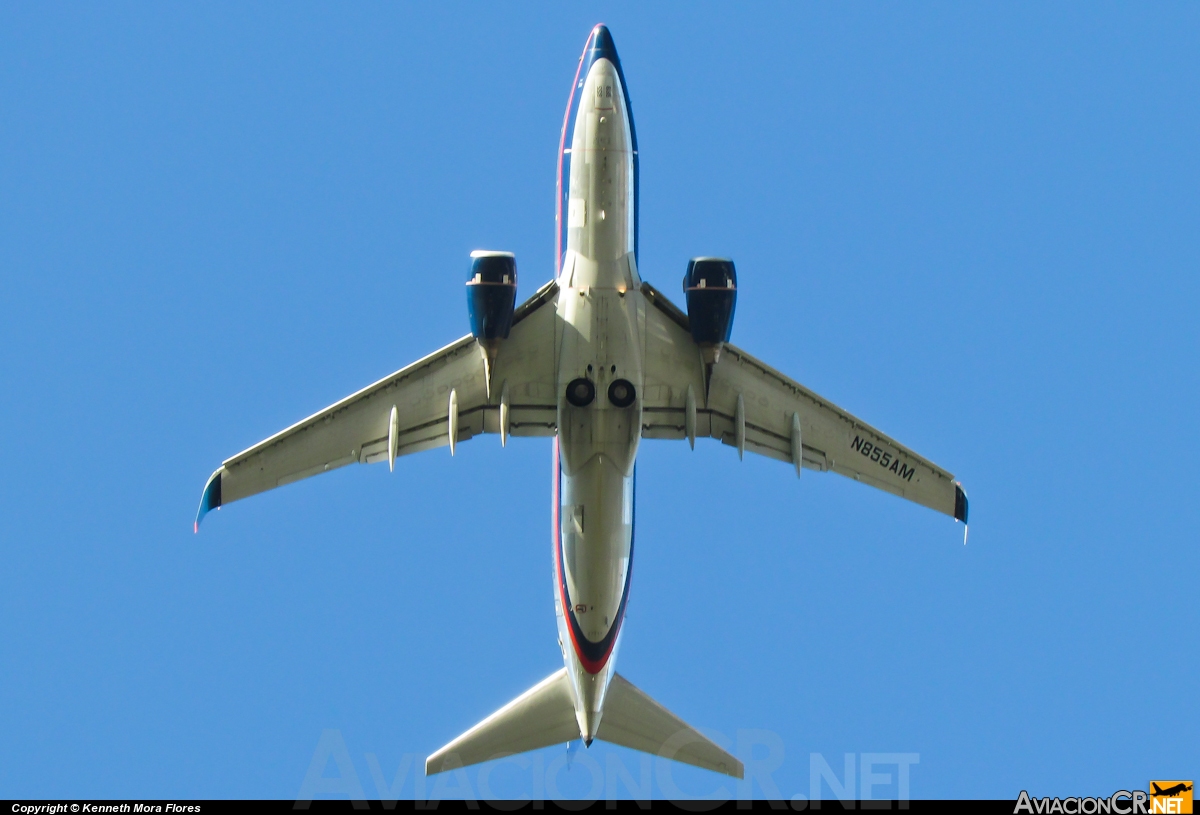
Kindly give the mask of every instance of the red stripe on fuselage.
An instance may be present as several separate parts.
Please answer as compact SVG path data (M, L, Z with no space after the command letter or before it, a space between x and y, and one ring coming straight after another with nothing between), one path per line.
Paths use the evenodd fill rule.
M562 244L563 235L562 220L563 163L566 137L573 105L585 56L591 45L594 35L595 27L585 43L585 47L580 57L575 76L573 80L561 132L557 164L556 197L556 278L561 273L562 259L564 248Z
M585 654L577 637L575 629L578 625L574 617L573 607L566 592L560 518L561 494L561 469L559 440L556 435L554 442L553 462L554 468L554 479L553 488L554 504L552 512L554 527L553 532L555 572L561 607L566 618L568 634L575 652L582 666L590 673L595 674L601 671L609 659L617 641L624 614L624 603L620 604L618 616L613 625L613 634L608 646L598 660L592 660ZM624 589L628 591L628 576Z

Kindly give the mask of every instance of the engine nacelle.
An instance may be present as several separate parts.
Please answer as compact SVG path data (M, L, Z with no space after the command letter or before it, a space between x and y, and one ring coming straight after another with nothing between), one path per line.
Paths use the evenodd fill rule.
M693 338L702 349L712 349L714 359L706 361L714 362L720 348L731 336L737 293L736 271L732 260L725 258L699 257L690 260L683 282L691 333Z
M478 250L471 253L472 260L470 277L467 283L467 302L472 335L483 344L507 338L511 329L517 288L517 274L515 256L508 252Z

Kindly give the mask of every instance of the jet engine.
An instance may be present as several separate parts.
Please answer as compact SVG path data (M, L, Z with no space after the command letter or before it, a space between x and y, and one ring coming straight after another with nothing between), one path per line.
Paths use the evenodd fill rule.
M515 256L508 252L477 250L471 253L472 262L470 276L466 284L468 310L472 333L479 345L483 356L488 391L490 399L492 372L501 341L508 337L512 325L517 285L517 274Z
M692 337L700 347L706 364L710 366L718 360L721 348L731 335L737 292L736 272L733 261L727 258L698 257L690 260L683 282Z

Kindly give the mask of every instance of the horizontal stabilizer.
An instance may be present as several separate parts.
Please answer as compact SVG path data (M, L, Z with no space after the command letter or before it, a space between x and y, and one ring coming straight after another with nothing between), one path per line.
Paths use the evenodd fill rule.
M568 742L580 738L569 682L565 667L539 683L427 758L426 775L461 766L466 766L508 755Z
M732 776L741 779L744 774L743 764L716 744L691 727L626 680L619 674L615 674L608 689L604 704L604 711L596 737L604 741Z

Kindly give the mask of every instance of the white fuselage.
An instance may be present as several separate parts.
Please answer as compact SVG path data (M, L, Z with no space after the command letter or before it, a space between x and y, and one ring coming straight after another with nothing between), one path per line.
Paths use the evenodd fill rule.
M554 567L556 607L560 641L573 692L582 739L590 742L598 728L614 663L628 593L633 540L635 460L640 440L644 306L636 264L636 228L635 159L631 117L616 65L603 57L588 63L586 52L576 84L577 111L569 110L564 129L559 218L565 221L565 245L559 271L558 432L554 453ZM576 406L566 399L568 384L581 378L592 382L595 397L586 406ZM609 388L616 379L633 384L633 404L617 408L610 399Z

